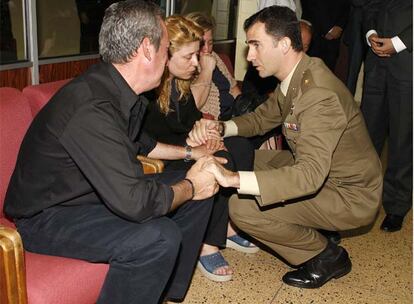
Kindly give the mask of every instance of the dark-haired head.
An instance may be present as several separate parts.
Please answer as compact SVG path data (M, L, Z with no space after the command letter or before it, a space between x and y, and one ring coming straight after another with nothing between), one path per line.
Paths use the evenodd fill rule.
M272 6L265 8L246 19L244 23L244 29L246 32L255 24L260 22L264 24L266 33L274 38L275 43L284 37L288 37L291 41L292 48L298 52L303 50L300 28L296 15L292 10L287 7L281 6Z

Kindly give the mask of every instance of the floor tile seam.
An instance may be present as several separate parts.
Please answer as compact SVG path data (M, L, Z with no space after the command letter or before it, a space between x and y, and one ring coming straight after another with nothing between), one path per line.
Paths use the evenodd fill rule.
M278 295L283 287L283 283L280 283L278 288L269 304L276 304L278 303L274 301L277 299Z

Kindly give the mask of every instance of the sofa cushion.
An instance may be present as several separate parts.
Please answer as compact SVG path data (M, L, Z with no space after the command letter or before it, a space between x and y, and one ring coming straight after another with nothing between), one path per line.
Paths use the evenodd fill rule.
M32 253L25 251L26 267L26 277L27 283L28 303L33 304L58 303L61 304L87 304L96 303L97 299L105 278L109 265L107 264L90 263L85 261L67 258Z
M3 205L7 188L10 180L11 175L14 169L20 145L25 134L32 120L32 114L27 100L19 90L12 88L2 87L0 90L0 144L0 218L4 216L3 211Z
M28 86L23 89L23 94L28 98L32 113L33 118L41 109L59 89L72 79L66 79L37 85L32 85Z

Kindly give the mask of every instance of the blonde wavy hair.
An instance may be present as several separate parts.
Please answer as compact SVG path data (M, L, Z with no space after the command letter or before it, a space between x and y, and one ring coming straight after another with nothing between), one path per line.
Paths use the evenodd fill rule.
M169 49L169 58L185 44L197 41L201 41L204 33L203 29L190 20L182 16L174 15L167 18L165 21L169 37L170 44ZM158 104L161 112L167 115L170 110L169 107L169 101L171 93L171 88L170 73L166 67L160 85L157 90L158 100ZM179 99L188 96L190 93L190 86L193 79L186 80L178 79L174 79L179 93Z

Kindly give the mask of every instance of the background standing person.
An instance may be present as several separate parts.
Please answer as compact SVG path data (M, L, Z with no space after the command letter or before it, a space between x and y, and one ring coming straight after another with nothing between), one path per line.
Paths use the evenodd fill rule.
M382 230L389 232L397 231L401 229L404 217L412 207L412 141L413 137L412 128L412 108L413 102L412 71L412 0L399 0L387 1L371 0L366 7L364 25L367 41L370 47L365 62L365 70L364 85L361 109L365 119L370 136L378 154L381 155L386 140L388 137L388 152L387 167L384 178L383 206L386 212L386 216L381 226Z
M238 188L238 192L244 196L233 195L230 200L230 216L237 226L272 249L297 269L286 273L283 277L283 282L289 285L302 288L319 288L331 279L341 277L351 271L351 262L345 249L330 241L316 229L335 230L346 230L368 225L374 220L379 207L382 188L381 166L379 159L371 142L360 111L351 94L344 85L326 66L320 59L308 57L302 50L299 24L293 11L284 7L272 6L261 11L248 18L244 23L249 49L247 58L257 69L261 77L275 76L282 81L272 96L253 112L225 122L202 120L197 122L190 135L193 140L203 142L210 137L239 135L247 137L262 134L281 124L290 150L262 150L256 151L254 172L230 172L213 160L205 164L221 186Z
M109 263L109 270L96 303L159 303L162 297L182 299L188 289L213 205L212 197L219 189L214 177L200 167L208 158L194 152L190 158L199 159L188 172L165 173L144 176L142 165L137 159L137 153L156 158L181 159L187 155L184 147L167 145L157 142L141 132L142 118L148 101L141 94L158 86L167 60L168 36L160 8L151 2L136 0L129 0L113 4L106 10L99 36L99 47L103 62L92 67L58 91L34 119L22 142L17 162L6 195L4 207L5 214L13 219L21 236L26 250L37 253L80 259L92 262Z
M313 31L312 41L309 53L310 56L321 58L328 67L334 72L336 64L339 55L340 39L348 19L350 5L348 0L338 0L334 1L320 0L301 0L302 6L302 19L309 21L312 25Z

